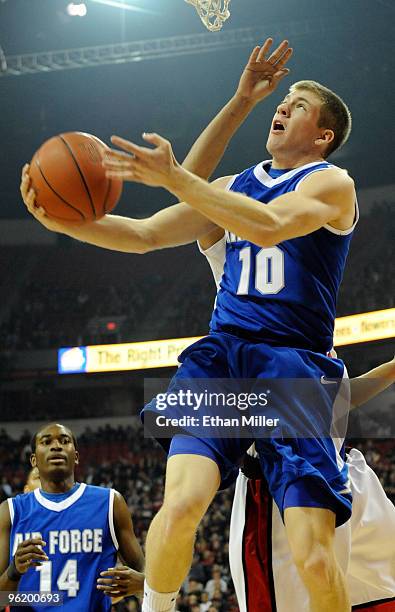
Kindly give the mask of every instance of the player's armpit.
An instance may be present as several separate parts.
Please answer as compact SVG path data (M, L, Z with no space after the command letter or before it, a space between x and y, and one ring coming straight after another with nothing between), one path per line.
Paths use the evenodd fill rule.
M119 492L115 491L114 502L114 524L116 535L119 545L119 553L126 565L139 572L143 572L145 563L143 552L138 542L134 532L132 520L127 504L123 497Z
M198 242L201 249L205 251L213 246L221 240L224 236L224 228L217 227L208 233L203 235L204 236L199 237Z

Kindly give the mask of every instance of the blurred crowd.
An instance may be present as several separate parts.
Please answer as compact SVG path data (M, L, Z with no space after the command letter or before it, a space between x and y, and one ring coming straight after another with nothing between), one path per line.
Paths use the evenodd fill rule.
M73 243L61 246L42 248L38 247L29 254L29 273L23 273L27 263L5 249L2 257L5 269L14 265L13 280L18 279L10 301L13 305L8 311L0 309L0 346L6 350L58 348L57 347L200 335L204 335L207 331L215 294L215 288L208 265L194 246L180 250L176 249L151 256L127 256ZM352 244L338 303L338 316L394 307L395 279L391 265L395 255L395 218L392 211L394 204L382 203L376 205L369 214L360 219Z
M116 488L124 495L132 516L136 534L141 544L145 542L148 527L162 502L165 458L163 452L153 440L144 438L134 424L126 427L106 425L94 430L87 428L78 440L81 461L77 474L77 479L93 485ZM233 493L233 488L218 493L198 530L193 564L189 575L183 585L176 608L180 612L237 612L238 608L230 575L228 556L229 523ZM30 442L32 432L25 431L16 442L3 428L0 432L0 463L2 475L0 489L0 498L4 499L22 491L29 468ZM379 477L389 497L395 502L395 467L394 462L395 440L352 441L365 455L367 460ZM139 602L135 597L114 606L117 612L140 611Z

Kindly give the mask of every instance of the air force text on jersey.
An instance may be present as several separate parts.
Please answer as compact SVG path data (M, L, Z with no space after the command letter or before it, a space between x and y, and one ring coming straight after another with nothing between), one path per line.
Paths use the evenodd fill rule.
M103 550L103 529L100 528L92 529L87 528L82 530L74 529L50 530L48 533L47 550L50 556L59 553L64 554L89 553L101 553ZM14 555L19 544L28 539L33 538L37 538L44 539L40 532L28 532L24 533L16 533L14 539L13 550L12 555Z

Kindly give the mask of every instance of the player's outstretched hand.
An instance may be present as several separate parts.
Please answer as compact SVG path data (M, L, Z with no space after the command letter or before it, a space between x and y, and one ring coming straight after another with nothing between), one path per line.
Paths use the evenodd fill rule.
M293 53L293 49L289 47L289 42L285 40L273 51L269 54L273 39L268 38L262 46L257 46L253 49L248 62L242 74L237 90L237 95L247 99L254 103L258 103L272 93L277 87L280 82L290 71L286 66Z
M123 597L137 594L143 591L144 585L144 574L125 566L119 566L115 568L108 568L108 570L101 572L100 577L97 581L97 589L112 597Z
M104 155L103 162L107 177L126 181L133 181L155 187L161 186L170 190L174 179L174 175L180 167L174 155L170 142L163 138L157 134L148 134L144 133L143 138L150 144L154 145L154 148L142 147L117 136L112 136L111 141L115 145L126 152L111 150Z
M41 565L41 563L48 560L47 554L40 548L47 543L40 538L31 538L20 543L17 548L14 557L15 569L21 574L25 574L30 567Z
M48 217L44 209L36 204L36 195L33 188L31 186L31 180L29 174L29 164L25 164L22 171L20 190L24 204L31 215L47 229L51 231L67 234L70 229L75 229L76 225L75 223L59 222Z

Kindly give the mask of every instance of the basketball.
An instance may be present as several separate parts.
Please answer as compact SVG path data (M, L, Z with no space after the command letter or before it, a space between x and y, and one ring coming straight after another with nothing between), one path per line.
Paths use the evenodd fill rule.
M31 161L29 173L36 196L36 204L44 209L49 217L58 220L80 222L97 220L114 209L120 198L122 190L122 181L107 178L102 163L103 154L109 147L98 138L90 134L79 132L68 132L53 137L46 141L36 152Z

